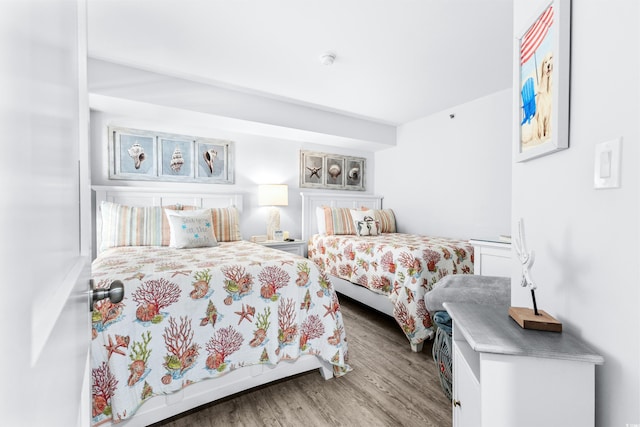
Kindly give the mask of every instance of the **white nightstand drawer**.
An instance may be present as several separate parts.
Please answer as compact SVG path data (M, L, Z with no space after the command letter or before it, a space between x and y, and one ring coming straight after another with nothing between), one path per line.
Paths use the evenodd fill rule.
M307 242L302 240L294 240L293 242L283 241L268 241L257 243L264 246L302 256L306 256Z

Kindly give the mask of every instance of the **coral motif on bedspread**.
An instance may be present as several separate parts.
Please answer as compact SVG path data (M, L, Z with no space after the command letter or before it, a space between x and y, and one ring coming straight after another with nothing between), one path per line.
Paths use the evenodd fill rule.
M321 269L335 276L367 288L374 292L389 296L393 306L394 317L412 344L419 344L433 335L433 327L431 319L424 302L424 295L431 290L438 280L449 274L473 274L473 248L467 241L399 233L384 233L378 236L332 235L314 235L309 242L308 255Z
M220 376L241 367L257 364L274 364L306 354L316 355L334 366L336 376L349 372L346 337L338 300L327 276L308 260L246 242L231 242L211 248L175 249L164 247L128 247L107 249L93 264L93 278L97 288L107 288L114 279L125 283L125 298L115 305L107 299L96 302L92 316L92 414L94 427L109 421L117 422L130 418L144 401L155 395L172 393L195 382Z

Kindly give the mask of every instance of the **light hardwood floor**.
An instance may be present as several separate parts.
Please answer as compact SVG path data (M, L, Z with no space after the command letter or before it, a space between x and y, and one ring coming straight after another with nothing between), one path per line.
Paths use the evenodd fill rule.
M262 426L424 426L443 427L452 425L451 405L440 387L437 369L431 355L432 341L425 343L422 353L411 352L408 341L394 320L345 297L340 297L349 348L349 363L354 370L343 376L325 381L316 370L293 377L212 403L154 425L155 427Z

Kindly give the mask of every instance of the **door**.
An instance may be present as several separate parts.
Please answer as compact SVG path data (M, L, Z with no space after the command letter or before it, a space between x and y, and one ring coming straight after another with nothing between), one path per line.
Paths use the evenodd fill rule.
M88 302L90 238L86 230L90 229L87 220L90 216L88 158L88 114L86 80L85 0L2 0L0 4L0 130L2 157L0 164L0 335L0 412L3 426L64 426L89 425L89 379L85 380L90 332Z

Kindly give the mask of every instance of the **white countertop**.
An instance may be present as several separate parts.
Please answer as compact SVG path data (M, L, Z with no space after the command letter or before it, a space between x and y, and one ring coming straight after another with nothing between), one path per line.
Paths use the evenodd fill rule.
M508 314L508 307L475 304L471 303L443 303L445 308L453 320L456 331L462 334L473 350L480 352L535 357L539 357L578 361L596 364L604 364L604 358L598 354L585 343L578 338L565 331L559 332L540 331L521 328Z

